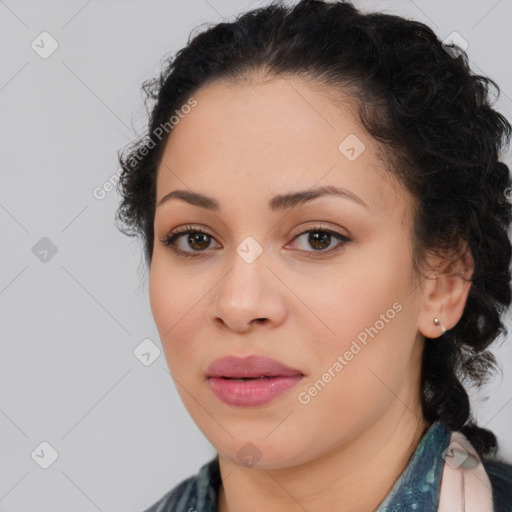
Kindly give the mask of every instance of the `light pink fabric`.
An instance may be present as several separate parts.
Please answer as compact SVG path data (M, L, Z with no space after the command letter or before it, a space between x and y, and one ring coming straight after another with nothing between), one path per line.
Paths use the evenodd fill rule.
M476 451L466 437L461 432L453 432L450 440L450 444L443 454L445 461L441 483L438 512L493 512L492 485Z

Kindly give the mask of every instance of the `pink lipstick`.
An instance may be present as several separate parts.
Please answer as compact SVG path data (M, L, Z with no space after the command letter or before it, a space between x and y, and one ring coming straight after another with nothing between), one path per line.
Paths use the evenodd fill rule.
M217 359L207 368L207 378L210 388L220 400L229 405L245 407L259 406L267 403L296 385L305 376L300 370L289 367L274 359L256 355L252 355L242 358L231 356Z

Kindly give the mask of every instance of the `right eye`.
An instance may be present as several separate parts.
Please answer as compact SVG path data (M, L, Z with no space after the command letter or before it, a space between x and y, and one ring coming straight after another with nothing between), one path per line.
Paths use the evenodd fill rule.
M211 241L214 238L207 232L197 228L191 228L190 226L186 226L170 233L166 238L161 241L164 245L170 247L173 252L180 256L189 257L202 256L202 254L193 254L196 253L200 253L208 249ZM181 241L181 237L185 240L184 242L189 248L191 247L195 250L189 251L186 248L180 247L177 241Z

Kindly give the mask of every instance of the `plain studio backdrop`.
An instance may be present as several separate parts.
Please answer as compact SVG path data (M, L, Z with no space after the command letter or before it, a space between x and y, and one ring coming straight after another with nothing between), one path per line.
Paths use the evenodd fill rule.
M89 0L52 2L0 0L0 169L0 226L2 241L0 269L0 511L21 512L87 511L140 512L196 470L216 453L184 409L169 373L148 302L147 274L141 272L141 245L118 232L112 220L120 198L110 185L119 169L116 153L144 129L147 119L140 90L141 82L159 72L163 57L185 45L191 30L201 24L216 23L269 2L230 0L132 1ZM503 91L495 108L512 119L512 73L510 63L512 5L510 1L355 0L355 6L410 17L429 25L442 40L455 31L464 38L473 71L494 78ZM495 431L506 456L512 459L512 345L505 342L495 349L504 372L473 398L479 423ZM511 166L510 152L503 160Z

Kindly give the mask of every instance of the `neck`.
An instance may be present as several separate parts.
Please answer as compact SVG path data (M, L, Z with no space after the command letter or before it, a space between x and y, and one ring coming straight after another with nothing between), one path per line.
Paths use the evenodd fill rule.
M223 483L219 489L218 512L233 512L241 510L252 512L264 510L272 512L313 510L355 512L366 512L375 510L388 494L396 480L404 470L428 426L422 415L419 404L413 412L399 401L384 415L357 436L336 449L320 457L297 466L268 470L240 466L219 454L219 465Z

